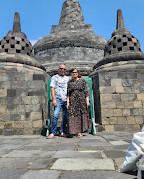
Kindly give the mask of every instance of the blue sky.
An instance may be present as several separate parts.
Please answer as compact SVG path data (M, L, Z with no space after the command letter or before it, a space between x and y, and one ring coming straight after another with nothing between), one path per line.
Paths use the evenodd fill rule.
M66 0L5 0L1 0L0 7L0 39L5 36L6 36L7 32L13 28L14 13L19 11L21 20L21 27L22 31L27 35L28 40L33 42L44 36L50 34L51 26L54 25L58 25L63 2ZM125 25L126 28L130 30L131 34L138 38L140 42L143 53L144 51L144 0L79 0L82 10L83 14L86 24L92 24L93 29L94 33L103 37L108 41L111 37L112 32L116 29L116 21L117 9L122 9Z

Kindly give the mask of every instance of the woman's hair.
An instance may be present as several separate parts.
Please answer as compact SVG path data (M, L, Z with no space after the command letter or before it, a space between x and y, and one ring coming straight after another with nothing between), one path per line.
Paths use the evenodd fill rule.
M77 71L79 75L79 71L76 69L78 68L73 68L69 70L69 74L70 74L75 70L77 70Z

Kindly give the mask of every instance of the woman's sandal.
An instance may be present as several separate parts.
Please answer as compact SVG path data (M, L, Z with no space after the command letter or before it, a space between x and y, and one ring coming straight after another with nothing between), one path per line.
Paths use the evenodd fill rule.
M54 139L55 138L54 134L50 134L50 135L45 138L47 139Z
M77 136L78 137L82 137L84 135L82 133L78 133Z
M66 134L62 132L60 135L60 137L66 137Z

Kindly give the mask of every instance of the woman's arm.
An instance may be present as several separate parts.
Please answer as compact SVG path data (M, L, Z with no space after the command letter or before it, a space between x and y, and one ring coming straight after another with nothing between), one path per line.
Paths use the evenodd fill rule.
M87 107L90 106L89 97L87 95L86 99L86 103Z
M69 96L67 96L67 110L69 106Z

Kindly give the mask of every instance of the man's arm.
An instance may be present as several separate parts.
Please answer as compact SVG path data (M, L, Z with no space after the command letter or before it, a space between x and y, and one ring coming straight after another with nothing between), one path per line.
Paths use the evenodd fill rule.
M56 107L57 105L56 99L55 96L55 87L51 87L52 102L53 106Z

